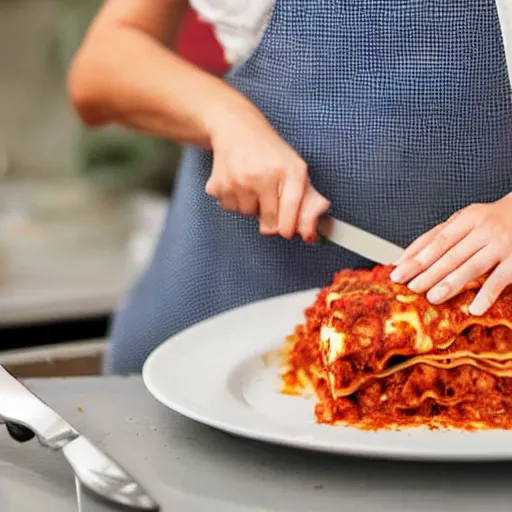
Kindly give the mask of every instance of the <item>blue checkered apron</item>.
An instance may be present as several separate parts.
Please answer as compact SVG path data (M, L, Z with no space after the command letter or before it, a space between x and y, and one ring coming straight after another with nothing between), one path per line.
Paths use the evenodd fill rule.
M403 246L459 209L472 203L493 201L512 190L512 119L511 96L499 19L494 0L277 0L269 25L256 51L226 79L258 106L279 133L307 160L313 185L332 202L333 215ZM255 300L327 284L335 271L343 267L368 267L372 263L338 247L310 247L301 242L259 236L257 221L221 210L203 191L212 166L212 153L190 148L183 158L166 223L151 264L122 305L114 321L106 367L109 372L139 371L148 353L167 338L203 319Z

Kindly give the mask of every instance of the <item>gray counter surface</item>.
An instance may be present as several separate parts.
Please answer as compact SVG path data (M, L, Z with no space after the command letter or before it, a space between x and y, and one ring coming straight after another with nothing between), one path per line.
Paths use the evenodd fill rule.
M28 380L27 385L83 433L108 451L141 481L161 504L164 512L232 512L236 511L269 512L370 512L493 511L512 511L512 464L452 464L392 462L339 457L284 448L234 437L193 422L161 406L147 392L140 377L116 377ZM41 448L35 441L20 445L11 440L4 429L0 432L0 512L65 512L77 510L74 480L65 462L59 455ZM87 500L82 503L82 512L104 512L110 510Z

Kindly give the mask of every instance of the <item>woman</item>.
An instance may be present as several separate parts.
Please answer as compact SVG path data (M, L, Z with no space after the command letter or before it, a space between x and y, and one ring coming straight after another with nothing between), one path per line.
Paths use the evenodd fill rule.
M316 0L249 0L241 3L195 0L196 9L218 26L219 38L233 43L227 51L235 65L224 82L182 61L170 49L187 2L176 0L107 0L78 52L69 76L70 97L85 123L92 126L113 122L188 144L163 232L151 265L123 305L115 319L106 370L113 372L138 371L149 352L171 335L207 317L257 299L327 284L335 271L345 267L368 267L373 263L341 248L315 245L317 219L329 208L333 215L403 246L411 244L395 268L393 278L428 296L434 304L453 296L472 278L493 270L471 307L472 314L483 314L512 278L512 104L499 13L494 0Z

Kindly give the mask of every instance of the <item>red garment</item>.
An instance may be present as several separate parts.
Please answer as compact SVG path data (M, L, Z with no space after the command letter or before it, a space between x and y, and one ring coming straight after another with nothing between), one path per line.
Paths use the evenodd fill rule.
M182 57L209 72L216 75L222 75L230 68L225 60L222 49L216 38L212 26L200 20L196 13L193 9L189 8L178 40L177 51Z

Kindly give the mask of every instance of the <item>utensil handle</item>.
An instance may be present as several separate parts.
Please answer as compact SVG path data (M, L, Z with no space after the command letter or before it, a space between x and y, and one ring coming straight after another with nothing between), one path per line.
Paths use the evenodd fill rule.
M76 430L72 427L4 368L0 364L0 423L6 423L11 436L21 442L29 441L30 431L36 436L42 445L51 449L59 449L68 442L78 437Z

